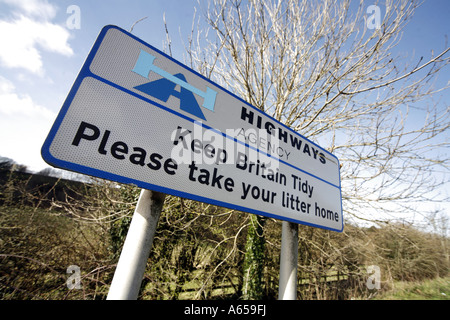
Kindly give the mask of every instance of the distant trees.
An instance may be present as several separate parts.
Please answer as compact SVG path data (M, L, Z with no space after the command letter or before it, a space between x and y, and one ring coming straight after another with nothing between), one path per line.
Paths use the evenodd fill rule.
M5 157L0 157L0 171L10 171L25 172L27 171L27 167L26 165L18 164L12 159Z
M55 169L48 167L43 169L36 173L39 175L46 176L57 176L58 174L58 173Z

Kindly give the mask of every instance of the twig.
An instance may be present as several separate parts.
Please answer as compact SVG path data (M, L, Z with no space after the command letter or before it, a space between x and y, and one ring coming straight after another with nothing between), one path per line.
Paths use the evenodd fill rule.
M145 17L144 17L134 22L129 31L131 34L135 25L143 20L147 19L148 17L149 16Z

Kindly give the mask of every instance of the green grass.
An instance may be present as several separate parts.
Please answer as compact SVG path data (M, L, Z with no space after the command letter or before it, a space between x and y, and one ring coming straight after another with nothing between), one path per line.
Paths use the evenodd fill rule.
M450 277L443 278L439 278L417 282L395 282L393 289L376 296L375 299L380 300L450 300Z

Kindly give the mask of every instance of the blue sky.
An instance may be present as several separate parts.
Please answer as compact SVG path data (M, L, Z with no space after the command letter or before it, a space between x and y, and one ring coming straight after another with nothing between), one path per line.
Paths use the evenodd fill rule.
M103 26L113 24L129 30L135 21L147 16L149 17L135 26L133 33L161 49L165 36L162 16L166 12L166 20L172 27L171 33L178 38L178 28L187 31L190 27L196 1L187 0L143 1L96 0L84 1L71 0L67 1L25 0L0 0L0 40L2 48L0 54L0 156L11 158L18 163L27 165L29 169L37 171L48 166L40 157L40 148L94 41ZM80 9L80 28L70 29L66 22L75 11L68 10L72 4Z
M106 1L94 0L0 0L0 101L0 156L9 157L35 171L48 167L40 157L40 148L95 39L103 26L113 24L129 30L134 22L144 17L149 17L134 27L133 33L145 41L162 50L165 37L163 21L164 12L173 42L173 58L183 61L181 38L186 39L190 31L196 0L110 0ZM417 62L419 57L430 58L432 48L436 54L445 48L445 35L450 35L450 24L448 20L450 13L450 0L428 0L417 10L414 18L405 29L402 41L397 49L399 53ZM66 22L73 12L66 13L72 4L80 9L80 28L70 29ZM448 81L448 67L446 73L439 79L444 83ZM368 7L375 1L366 1ZM450 97L448 93L443 97Z

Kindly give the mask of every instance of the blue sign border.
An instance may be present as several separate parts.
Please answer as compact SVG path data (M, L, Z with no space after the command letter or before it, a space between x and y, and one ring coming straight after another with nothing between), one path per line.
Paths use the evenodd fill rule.
M253 106L200 74L157 49L123 29L113 25L108 25L103 27L92 48L72 87L49 133L41 149L42 158L49 164L56 167L126 184L132 184L142 188L207 203L236 210L269 217L318 228L334 231L342 232L344 227L342 201L342 197L340 175L340 166L338 158L318 145L302 136L284 124L269 116L259 109ZM125 177L101 170L62 160L55 158L50 152L50 146L83 80L87 77L91 77L140 99L152 104L162 109L194 123L198 123L195 120L172 109L168 108L127 89L96 75L90 71L90 66L105 36L110 29L116 29L162 55L166 58L186 69L190 72L219 88L237 99L254 110L269 118L274 122L322 150L335 159L336 159L339 172L339 184L338 186L290 164L280 159L277 159L283 163L318 179L339 189L341 201L341 229L336 229L314 224L300 220L291 219L286 217L225 202L156 185L146 182ZM235 141L264 154L270 157L270 154L265 153L236 139L237 138L227 136L223 133L202 123L201 125L209 130L213 130Z

